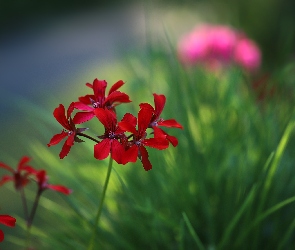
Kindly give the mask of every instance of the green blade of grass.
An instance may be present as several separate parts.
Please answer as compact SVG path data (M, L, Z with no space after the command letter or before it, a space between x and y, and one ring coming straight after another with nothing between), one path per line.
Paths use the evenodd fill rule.
M192 237L196 243L199 249L201 250L205 250L205 248L197 234L192 226L192 225L189 220L185 212L182 213L186 226L187 226Z
M234 229L242 215L253 199L256 190L256 186L253 186L250 191L247 197L242 205L239 210L234 217L227 228L218 247L218 249L222 249L227 243Z
M239 245L240 242L244 240L244 239L251 230L263 220L270 215L287 205L295 201L295 196L292 197L287 199L275 205L267 210L256 218L250 225L246 230L242 231L242 232L241 236L237 239L236 245Z

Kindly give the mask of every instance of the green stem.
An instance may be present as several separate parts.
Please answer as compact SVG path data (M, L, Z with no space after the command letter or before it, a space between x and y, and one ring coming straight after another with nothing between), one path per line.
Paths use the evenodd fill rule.
M89 243L88 250L90 250L94 249L94 242L98 225L98 224L102 210L103 205L107 188L108 186L109 181L112 168L113 159L110 157L109 163L107 171L107 173L104 185L97 212L95 220L93 227L92 237L91 238Z

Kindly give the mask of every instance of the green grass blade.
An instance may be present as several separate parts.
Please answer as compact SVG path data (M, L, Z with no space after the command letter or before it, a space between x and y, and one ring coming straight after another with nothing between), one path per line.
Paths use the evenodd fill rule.
M292 197L287 199L275 205L267 210L255 219L246 230L244 230L240 237L238 239L236 244L238 244L245 239L245 238L250 231L262 221L267 217L285 206L295 201L295 196Z
M193 228L192 225L189 220L185 212L182 213L186 226L187 226L192 237L196 243L199 249L201 250L205 250L205 248L197 234Z
M246 209L253 200L255 194L256 188L256 186L253 186L244 202L241 207L232 220L226 230L218 247L218 249L221 249L226 245L230 238L231 234L233 231L238 222L242 215L246 210Z

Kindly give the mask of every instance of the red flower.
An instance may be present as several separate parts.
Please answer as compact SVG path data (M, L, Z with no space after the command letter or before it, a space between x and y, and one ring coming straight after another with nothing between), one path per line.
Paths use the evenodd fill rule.
M111 157L118 163L122 163L122 157L124 150L122 144L118 141L124 137L125 137L123 130L118 127L117 119L115 114L107 109L98 108L93 111L97 117L104 126L105 127L105 131L104 135L98 137L103 140L94 146L94 155L96 159L103 160L111 153Z
M103 108L108 109L114 111L115 106L121 103L126 103L131 102L128 95L117 90L125 83L121 79L113 85L109 91L107 98L105 95L107 84L106 80L98 80L97 78L93 81L93 85L87 82L86 86L92 88L94 93L93 95L87 95L79 98L79 102L75 102L75 108L79 110L86 111L84 112L78 112L73 119L75 124L79 124L87 121L91 119L95 116L94 110L97 108Z
M13 217L9 215L0 215L0 223L5 225L6 226L10 227L14 227L16 222L16 219ZM0 241L1 243L4 239L4 234L2 230L0 230Z
M14 183L15 188L18 190L22 188L29 183L29 176L37 172L35 169L28 165L27 164L30 160L30 158L26 156L23 157L22 157L18 164L17 169L15 170L9 166L2 162L0 162L0 168L3 168L7 170L12 173L12 176L4 175L0 181L0 186L6 183L6 182L13 181Z
M137 157L142 161L143 167L147 171L153 168L148 158L148 153L145 147L146 146L152 147L160 150L165 149L169 146L169 142L162 137L158 137L146 139L147 134L146 131L150 123L153 114L153 110L149 108L142 107L139 112L137 121L138 129L136 130L134 121L136 121L135 117L132 118L132 114L128 114L130 120L126 120L119 122L119 127L124 130L132 133L132 141L130 141L128 145L128 149L126 150L124 155L123 164L125 164L128 162L136 162Z
M163 95L159 95L154 93L154 100L155 108L153 108L150 104L146 103L141 103L140 106L142 108L151 109L153 113L150 121L149 126L150 127L154 128L158 126L169 127L171 127L183 129L182 125L178 123L175 119L171 119L165 120L162 118L160 116L164 108L166 101L166 97ZM161 129L160 130L156 132L160 135L164 136L174 147L177 146L178 142L177 138L169 135Z
M48 184L48 177L45 170L41 170L36 173L36 177L39 190L39 193L43 192L44 190L49 189L62 193L68 195L73 191L69 189L62 185L54 185Z
M54 110L53 114L56 119L64 128L64 130L59 134L54 135L50 141L47 145L49 147L57 144L65 138L68 137L65 142L59 155L61 160L62 159L68 155L72 146L74 145L74 142L83 142L83 140L79 139L77 136L77 134L82 132L86 130L86 128L76 128L74 123L71 117L71 115L74 109L74 103L72 102L68 108L66 115L65 112L65 107L61 104Z

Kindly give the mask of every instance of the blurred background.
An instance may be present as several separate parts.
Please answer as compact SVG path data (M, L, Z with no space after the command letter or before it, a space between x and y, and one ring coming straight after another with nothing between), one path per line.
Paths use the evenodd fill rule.
M258 224L260 216L277 204L294 195L294 152L295 138L284 132L293 115L295 72L295 2L291 0L252 0L248 1L220 0L192 0L116 1L49 1L45 3L35 0L0 1L0 125L1 131L0 160L15 168L22 155L32 156L36 168L47 168L52 181L76 188L72 201L49 193L36 217L36 226L53 228L42 235L36 236L36 245L41 244L44 249L84 249L90 230L83 220L91 221L104 178L106 162L96 170L98 162L91 158L93 147L92 143L73 148L70 155L62 161L57 158L61 145L47 149L46 145L52 136L61 130L51 113L61 102L66 106L78 97L88 93L84 83L91 82L96 78L108 80L109 86L120 79L127 81L123 89L132 97L133 105L122 108L121 114L130 109L136 114L137 104L143 101L153 102L151 92L165 93L167 97L166 118L174 117L187 129L170 133L180 137L180 145L164 154L151 152L154 169L146 174L139 163L122 168L115 166L114 180L110 188L109 199L100 231L104 238L96 242L107 249L139 249L147 245L152 249L230 249L271 249L274 245L287 250L295 241L295 221L293 217L295 206L288 207L264 223ZM256 43L261 52L261 66L252 76L231 69L218 74L195 68L184 70L177 60L176 52L179 39L200 23L221 24L243 32ZM0 188L0 212L22 215L19 206L20 202L11 184ZM267 91L275 87L275 98L263 98L258 94L259 103L249 88L255 82L269 83ZM26 234L19 228L6 229L8 237L3 247L17 246L17 239ZM275 163L266 165L271 154L275 153L282 137L290 141L284 156L278 154ZM62 234L54 231L54 223L66 218L73 226L69 233L67 227L61 227ZM74 202L78 208L76 215L70 208ZM245 247L249 239L253 242L250 248ZM76 237L77 245L67 240ZM33 199L33 187L27 196ZM269 177L269 169L274 170L275 174ZM265 187L266 180L273 184ZM63 209L64 213L54 213ZM54 236L54 242L49 239Z
M137 49L148 43L152 36L165 37L165 32L169 34L171 40L176 40L181 35L192 29L197 23L204 22L226 24L243 31L258 44L262 52L263 63L261 68L270 73L287 61L294 60L295 29L294 31L295 16L293 13L294 1L265 0L241 2L227 0L219 1L152 1L148 3L139 3L135 1L92 1L62 1L50 1L46 4L31 0L29 1L1 1L0 16L0 48L1 116L1 128L6 131L3 145L11 145L0 150L7 154L20 143L13 139L14 131L20 129L29 130L29 126L24 126L24 120L23 113L19 111L18 98L24 98L42 106L48 101L50 95L64 91L68 97L74 83L83 84L95 77L105 78L109 75L106 71L98 75L95 71L107 65L114 63L125 54L132 51L138 53ZM13 126L15 125L14 129L7 130L6 128ZM146 35L151 32L158 35Z

